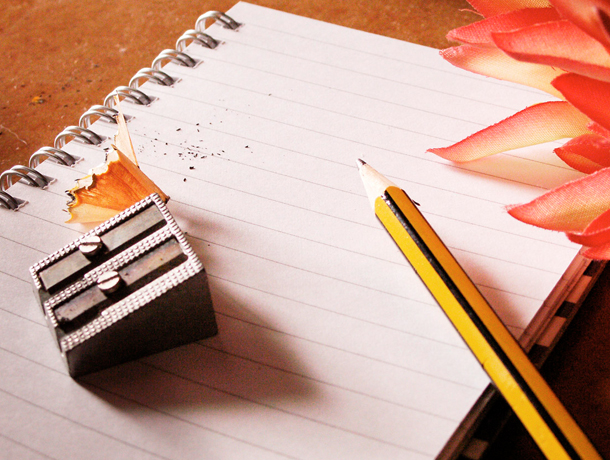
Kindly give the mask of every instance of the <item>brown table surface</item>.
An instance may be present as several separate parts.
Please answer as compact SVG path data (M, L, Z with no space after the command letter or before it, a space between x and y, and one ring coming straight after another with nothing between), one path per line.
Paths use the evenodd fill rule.
M0 160L0 172L16 164L26 164L30 155L42 146L51 145L56 135L66 126L78 124L79 116L93 104L101 104L105 96L116 86L126 85L139 68L147 67L162 49L173 48L175 41L186 29L193 28L198 15L209 10L227 11L235 1L155 0L145 2L100 0L86 2L74 0L4 0L0 13ZM604 456L610 457L610 344L606 336L610 327L610 271L606 271L542 371L552 387ZM470 6L463 0L387 0L383 1L341 0L330 2L315 0L288 1L284 0L252 0L253 3L353 28L439 48L450 46L444 36L449 29L475 21L476 16L467 10ZM543 458L514 416L489 453L488 459Z

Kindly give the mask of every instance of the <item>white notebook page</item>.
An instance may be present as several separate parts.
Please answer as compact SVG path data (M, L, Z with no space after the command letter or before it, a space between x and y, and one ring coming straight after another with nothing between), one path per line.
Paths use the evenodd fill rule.
M65 189L103 160L109 140L96 147L72 141L64 149L85 159L72 168L45 162L38 169L58 180L44 191L18 183L9 192L30 202L19 211L0 213L0 458L139 458L306 459L435 458L489 382L453 328L374 217L357 172L356 159L360 157L406 189L513 333L521 335L579 251L562 236L523 225L505 214L504 205L531 199L546 190L577 175L540 146L461 166L451 165L424 150L448 144L544 98L538 91L473 76L445 64L435 50L242 3L227 13L244 25L236 32L212 25L207 32L224 43L214 50L191 44L186 53L201 61L194 69L168 63L163 70L180 80L172 88L146 83L140 89L157 99L148 107L122 102L141 167L171 198L167 205L206 267L220 331L219 336L87 376L79 383L69 378L32 293L28 267L76 238L87 229L65 223ZM115 126L97 121L90 129L109 138L115 133Z

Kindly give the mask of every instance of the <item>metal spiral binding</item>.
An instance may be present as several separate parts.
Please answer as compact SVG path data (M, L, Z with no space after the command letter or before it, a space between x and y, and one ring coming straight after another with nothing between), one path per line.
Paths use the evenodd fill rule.
M177 81L166 73L160 70L151 68L143 68L138 71L131 79L129 83L129 87L136 89L140 86L140 81L143 80L151 81L153 83L158 84L164 86L171 86Z
M86 129L93 123L91 119L95 117L110 123L116 124L115 118L118 113L118 111L112 108L107 107L103 105L95 105L90 107L86 112L82 114L79 120L79 126Z
M202 15L197 19L195 29L200 32L206 30L206 22L211 19L220 22L224 28L234 30L241 26L241 24L237 22L223 12L215 11L209 11Z
M103 105L112 109L114 108L115 104L114 96L118 96L120 100L125 99L139 105L149 105L153 99L141 91L137 89L125 86L119 86L106 96Z
M0 176L0 206L4 207L8 209L15 210L24 205L26 202L9 194L5 191L16 182L23 181L27 184L34 187L46 188L52 182L56 179L42 174L33 168L20 165L15 165L10 169L3 172Z
M88 129L77 126L69 126L62 131L55 139L54 144L55 149L61 149L66 143L66 139L71 138L78 140L83 143L88 144L97 145L102 143L103 139L98 135L92 131Z
M164 86L171 86L179 80L160 70L166 62L172 62L188 67L194 67L199 62L187 54L183 52L191 42L211 49L215 48L221 43L204 32L208 19L220 22L224 28L235 30L242 25L224 13L217 11L209 11L198 18L194 29L187 30L176 42L176 49L165 49L153 60L151 68L143 68L132 77L128 86L120 86L107 95L102 105L94 105L81 115L78 126L68 126L55 138L54 147L43 147L30 156L28 167L18 165L0 174L0 207L16 211L27 202L15 197L5 191L16 181L23 181L32 186L44 188L56 179L41 174L35 169L42 161L49 160L65 166L71 166L80 161L80 157L70 154L62 149L70 138L86 144L99 145L105 139L89 129L94 121L101 120L111 123L116 123L116 113L114 96L118 95L120 100L126 100L139 105L148 105L155 99L138 89L144 80Z
M79 156L72 155L58 148L46 147L42 147L31 156L28 162L29 166L16 165L0 174L0 206L10 210L17 210L27 202L14 196L5 191L17 181L22 181L31 186L42 188L46 188L49 184L56 180L52 177L44 175L35 169L41 162L47 159L66 166L71 166L81 160Z
M56 179L42 174L35 169L26 166L16 165L10 169L3 172L0 176L0 188L3 191L10 187L14 183L20 180L24 180L28 185L36 187L44 188Z
M72 155L62 150L50 147L42 147L29 158L29 168L35 168L43 161L47 159L66 166L72 166L82 159L78 156Z
M170 49L166 49L161 52L152 62L152 69L159 70L165 63L170 61L186 67L194 67L197 63L197 61L185 53L175 50Z
M176 41L176 51L184 52L187 46L192 42L206 47L212 49L216 48L220 43L212 37L205 33L193 29L189 29Z
M26 201L15 198L6 192L0 190L0 206L10 210L16 210L20 208Z

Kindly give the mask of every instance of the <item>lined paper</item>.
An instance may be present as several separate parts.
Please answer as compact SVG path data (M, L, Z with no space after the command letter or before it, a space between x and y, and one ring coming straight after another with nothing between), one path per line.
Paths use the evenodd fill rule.
M579 250L560 235L525 226L506 215L504 205L532 199L547 189L578 176L542 147L527 148L466 165L453 165L425 152L427 148L446 145L546 97L537 91L463 73L443 62L435 50L239 2L228 14L244 25L236 32L212 25L207 32L223 42L214 51L194 44L185 51L200 62L194 69L167 63L163 71L180 80L170 88L146 82L140 89L156 99L149 107L122 102L141 167L171 198L167 205L207 269L220 333L215 337L90 375L77 382L69 378L33 296L27 268L77 237L87 228L66 224L64 189L102 161L110 140L96 147L70 141L64 149L85 159L70 169L45 161L38 169L58 180L44 191L16 183L9 192L30 202L17 212L3 212L0 221L0 444L5 451L32 458L201 458L304 459L435 458L490 381L373 216L357 171L356 159L360 157L406 189L510 329L521 336L554 291L554 305L576 276L563 277ZM99 120L90 129L107 138L113 137L116 127Z

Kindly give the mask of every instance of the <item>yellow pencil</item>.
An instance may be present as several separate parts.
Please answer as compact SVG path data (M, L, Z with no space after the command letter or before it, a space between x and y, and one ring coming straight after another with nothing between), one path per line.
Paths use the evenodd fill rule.
M360 173L367 193L376 215L444 311L500 392L548 459L602 459L595 448L556 396L508 330L405 192L364 162L358 159Z

